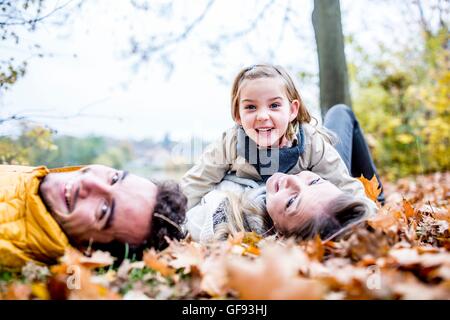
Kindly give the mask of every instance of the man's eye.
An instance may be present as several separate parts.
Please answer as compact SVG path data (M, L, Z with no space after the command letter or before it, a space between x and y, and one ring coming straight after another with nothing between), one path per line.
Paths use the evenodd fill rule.
M119 174L117 171L113 176L111 180L111 185L114 185L119 179Z
M311 181L309 185L311 185L315 184L321 180L321 178L317 178L317 179Z
M81 167L80 171L83 175L84 174L88 172L89 170L90 172L90 168L86 167L82 168Z
M286 208L286 209L290 207L296 198L296 196L294 196L290 198L287 203Z
M102 205L100 215L99 220L102 220L103 218L107 213L109 208L107 204L106 203Z

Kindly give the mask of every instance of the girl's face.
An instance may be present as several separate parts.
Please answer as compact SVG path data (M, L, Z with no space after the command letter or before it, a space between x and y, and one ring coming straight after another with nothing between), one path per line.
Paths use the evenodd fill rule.
M285 92L285 85L281 79L277 77L273 78L268 77L251 80L245 80L242 85L239 100L239 118L237 121L243 128L247 135L261 147L284 147L288 142L285 136L289 123L297 117L299 106L298 100L289 101Z

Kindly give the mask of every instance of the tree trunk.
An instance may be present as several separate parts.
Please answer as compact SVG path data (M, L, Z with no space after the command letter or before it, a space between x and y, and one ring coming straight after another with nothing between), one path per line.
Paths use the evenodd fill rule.
M336 104L343 103L351 107L351 102L347 69L344 47L344 43L341 20L340 4L340 0L314 0L314 8L312 17L318 54L319 68L320 96L320 107L323 116L329 108Z

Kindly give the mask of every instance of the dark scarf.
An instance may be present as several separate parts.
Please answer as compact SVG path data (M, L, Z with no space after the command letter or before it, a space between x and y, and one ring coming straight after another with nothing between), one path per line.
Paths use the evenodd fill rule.
M288 173L297 163L299 158L304 151L305 144L304 131L300 125L297 135L297 139L291 147L275 148L258 148L255 142L251 139L250 139L241 126L238 130L237 145L238 155L242 156L251 164L256 168L262 179L265 183L275 172Z

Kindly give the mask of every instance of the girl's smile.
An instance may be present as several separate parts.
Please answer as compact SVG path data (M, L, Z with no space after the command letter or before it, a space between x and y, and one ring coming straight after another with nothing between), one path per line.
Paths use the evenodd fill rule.
M285 86L281 78L275 77L268 77L252 80L245 80L240 93L239 110L239 117L238 122L243 128L249 137L262 147L284 147L288 142L285 136L289 123L297 117L299 106L299 102L296 100L289 102L285 92Z

